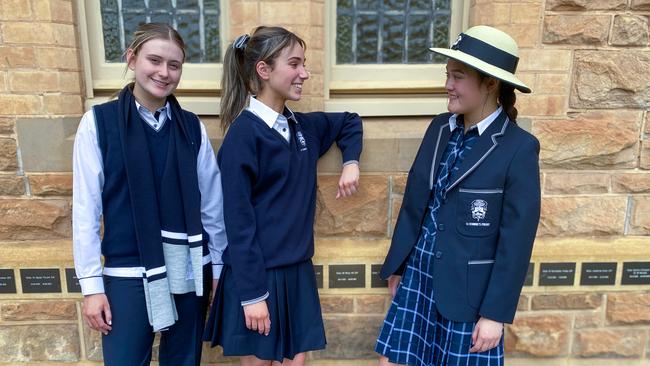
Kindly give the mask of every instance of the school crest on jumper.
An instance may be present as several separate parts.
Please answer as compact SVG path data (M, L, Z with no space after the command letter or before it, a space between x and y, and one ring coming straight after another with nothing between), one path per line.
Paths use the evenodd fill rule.
M305 151L307 150L306 141L301 131L298 131L296 134L297 139L300 146L300 151Z
M476 199L471 202L471 210L472 218L478 221L481 220L485 219L487 212L488 205L486 201L481 199Z

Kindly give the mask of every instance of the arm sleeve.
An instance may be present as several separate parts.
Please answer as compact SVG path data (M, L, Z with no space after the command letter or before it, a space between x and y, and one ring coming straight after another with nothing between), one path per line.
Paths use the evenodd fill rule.
M516 153L508 169L504 193L502 217L499 230L499 236L494 264L488 286L479 311L480 315L486 318L505 323L512 323L514 318L520 294L525 278L531 255L540 215L541 200L538 157L539 151L539 142L534 139L523 143Z
M363 132L362 121L358 114L346 112L340 113L315 112L306 114L309 121L307 128L313 129L315 134L319 140L319 156L324 155L330 148L335 141L342 152L342 161L344 165L352 163L358 163L361 155L363 141Z
M223 195L224 218L228 243L228 258L232 268L236 290L243 304L263 298L268 292L266 284L266 270L262 250L256 234L256 216L252 200L253 187L258 175L258 161L255 138L252 131L236 123L231 126L220 150L218 159L221 170Z
M83 295L104 293L104 288L102 275L100 227L100 219L102 211L102 191L104 182L103 164L97 136L96 125L93 110L86 113L81 120L75 137L73 153L73 252L76 274L80 284Z
M214 279L219 279L223 266L222 255L227 245L227 241L223 213L223 197L220 171L216 161L216 157L206 132L205 126L201 122L201 144L197 159L198 182L201 195L201 218L203 227L209 238L208 246L210 251Z

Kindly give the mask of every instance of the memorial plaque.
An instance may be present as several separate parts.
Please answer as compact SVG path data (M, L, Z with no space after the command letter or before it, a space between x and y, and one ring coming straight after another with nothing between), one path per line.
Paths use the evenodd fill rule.
M386 280L381 279L380 275L379 275L381 268L382 264L374 264L372 265L371 266L371 287L374 288L383 288L388 287L388 281Z
M0 269L0 294L13 294L17 292L16 287L16 283L13 269Z
M574 283L576 262L566 262L562 263L540 263L540 269L539 286L572 286Z
M624 262L623 265L622 281L621 282L622 285L645 285L650 284L650 262Z
M365 288L365 264L350 264L348 265L329 265L329 288Z
M314 270L316 278L317 286L317 288L323 288L323 265L314 265Z
M81 289L78 278L76 277L76 273L74 268L66 268L65 271L67 290L68 293L81 293Z
M617 264L616 262L586 262L582 264L580 285L586 286L597 285L615 285Z
M20 274L23 292L24 293L61 293L61 284L60 273L58 269L20 269Z
M525 279L524 286L531 286L533 285L533 281L535 264L533 263L529 263L529 267L528 267Z

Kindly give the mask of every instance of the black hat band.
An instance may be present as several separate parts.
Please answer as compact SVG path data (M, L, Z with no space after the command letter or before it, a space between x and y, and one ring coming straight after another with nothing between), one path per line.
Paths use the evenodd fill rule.
M471 37L464 33L460 33L457 40L451 47L452 50L457 50L477 58L487 63L514 74L518 64L519 58L513 55L476 38Z

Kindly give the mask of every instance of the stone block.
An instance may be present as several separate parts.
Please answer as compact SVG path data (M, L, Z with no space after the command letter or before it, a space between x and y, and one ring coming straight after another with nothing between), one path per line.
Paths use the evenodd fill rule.
M573 11L596 10L623 10L627 5L627 0L548 0L546 3L546 10L559 11Z
M11 199L0 200L0 240L30 240L64 238L70 237L71 233L71 210L69 201L61 200Z
M29 182L32 194L38 196L72 196L72 174L38 174L38 175L29 175Z
M361 314L378 314L385 315L387 310L387 306L390 302L391 298L387 291L387 295L360 295L355 297L355 301L356 307L355 312Z
M376 359L377 355L374 351L374 347L379 330L384 318L383 316L375 316L354 317L344 316L325 316L324 319L328 344L326 350L313 352L312 356L316 359L330 359L334 354L336 359Z
M609 324L628 325L633 325L650 324L650 293L609 293L607 299L606 317Z
M617 193L650 193L650 173L621 173L619 174L614 174L612 177L612 192Z
M31 321L54 320L77 320L76 303L68 300L58 301L51 301L40 300L36 301L7 302L0 304L0 318L5 321Z
M547 44L563 44L586 45L601 45L606 43L607 39L608 31L610 27L611 17L606 15L547 15L544 19L544 25L543 42Z
M568 347L571 325L571 320L569 316L547 314L549 315L521 315L516 317L512 325L506 325L505 344L506 351L512 356L539 357L560 357L568 355Z
M630 223L630 235L650 235L650 196L632 196L632 213Z
M25 194L25 187L24 183L23 178L12 174L13 175L0 175L0 196L20 196Z
M644 352L644 348L647 341L647 332L633 329L625 330L603 329L591 329L589 330L581 330L576 332L573 349L573 355L586 358L590 357L607 358L638 358L642 356Z
M614 16L614 23L610 40L611 44L617 46L647 46L650 40L650 34L648 18L647 16L632 15L626 14Z
M544 192L548 194L587 194L608 193L610 182L610 175L601 173L549 173L546 173L544 187Z
M583 235L596 236L620 235L624 233L625 218L627 207L627 197L623 196L573 196L571 197L544 197L542 201L541 218L537 232L538 236L579 236Z
M18 167L17 158L17 150L16 141L12 138L0 138L0 171L16 171Z
M334 296L324 295L320 297L321 309L324 314L337 313L352 313L354 309L354 301L353 297L347 296Z
M52 362L56 361L71 362L79 361L80 357L80 346L78 330L76 324L54 324L52 325L4 325L0 326L0 363L25 362L29 363L49 361Z
M547 294L535 295L532 299L532 310L573 310L594 309L600 307L603 302L603 298L601 294L593 293L588 293L584 294Z

